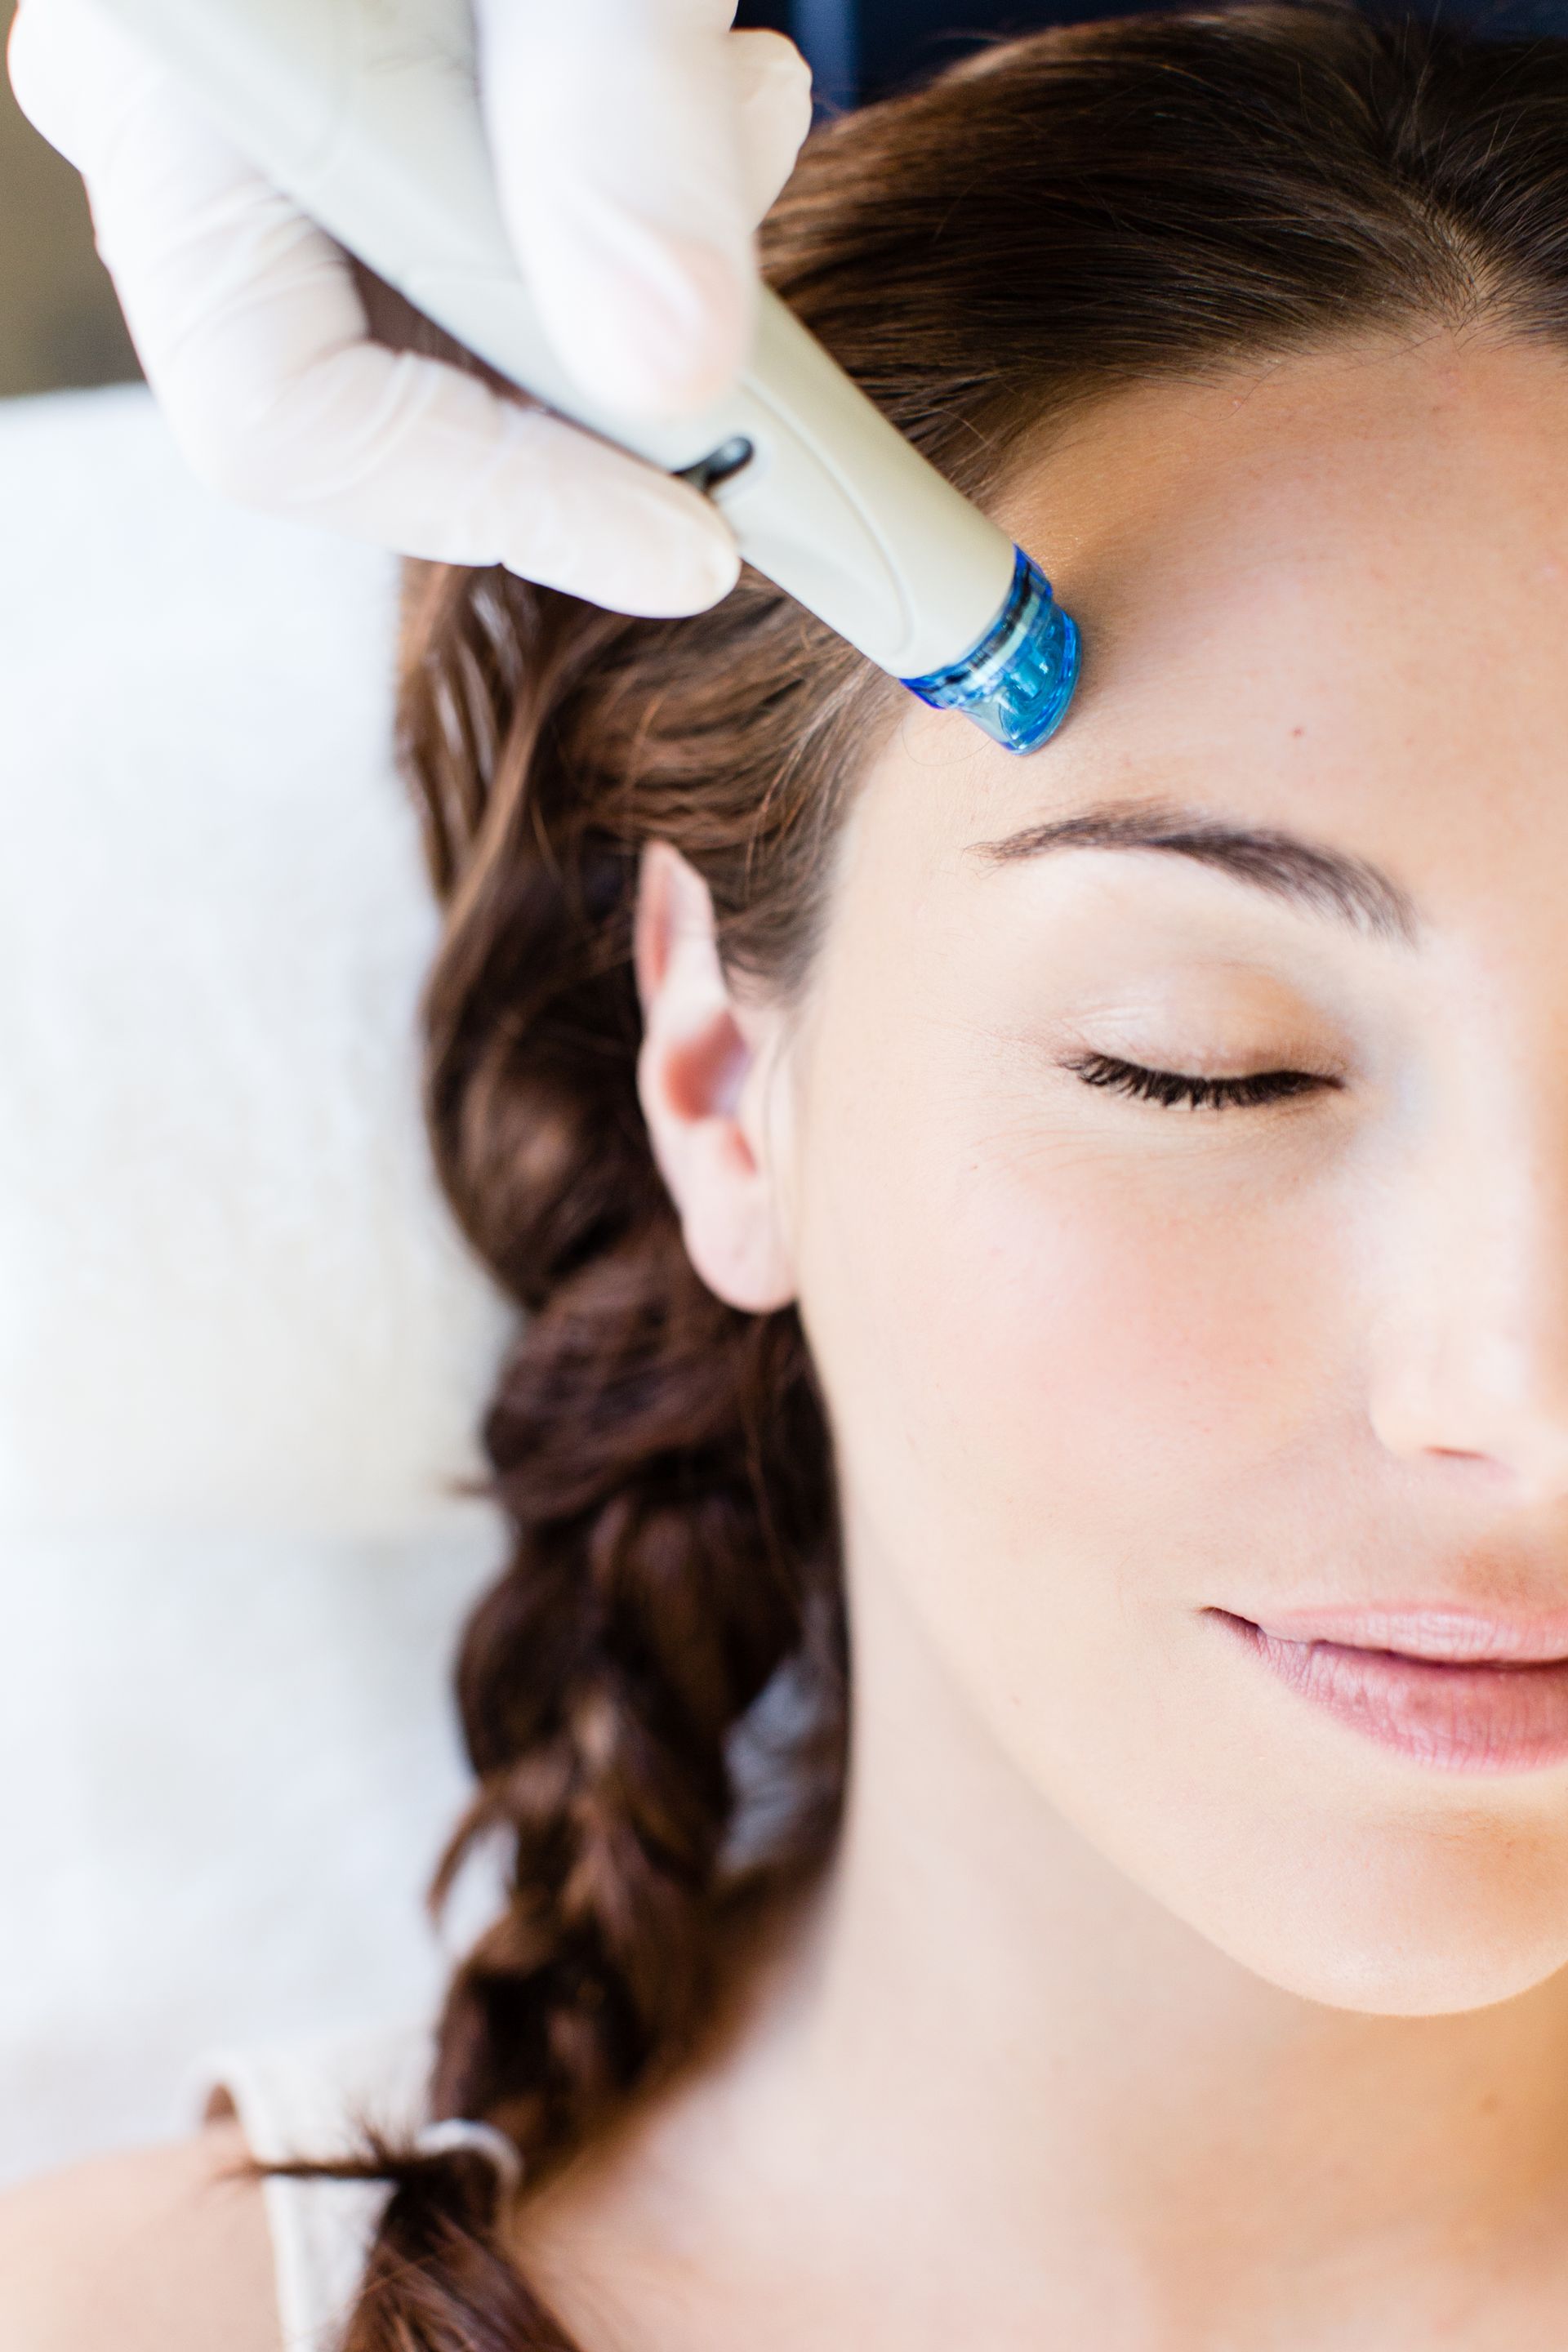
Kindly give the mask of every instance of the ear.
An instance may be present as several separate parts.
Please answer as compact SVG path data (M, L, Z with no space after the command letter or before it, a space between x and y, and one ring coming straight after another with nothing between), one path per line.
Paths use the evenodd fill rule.
M788 1304L795 1294L769 1148L769 1097L778 1035L778 1015L737 1004L720 960L710 893L699 873L668 844L654 841L643 853L635 931L636 972L645 1021L637 1087L655 1156L680 1217L688 1254L701 1280L725 1302L749 1312L767 1312Z

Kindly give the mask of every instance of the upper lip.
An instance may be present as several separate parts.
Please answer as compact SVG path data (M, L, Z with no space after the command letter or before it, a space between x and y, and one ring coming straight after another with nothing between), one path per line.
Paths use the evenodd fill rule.
M1568 1661L1568 1610L1509 1612L1440 1601L1399 1601L1370 1605L1268 1609L1244 1619L1273 1640L1305 1643L1319 1643L1453 1664L1528 1664Z

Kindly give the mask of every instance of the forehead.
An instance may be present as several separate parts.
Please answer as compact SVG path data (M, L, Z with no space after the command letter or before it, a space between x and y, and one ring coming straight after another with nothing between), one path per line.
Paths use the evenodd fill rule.
M1479 887L1478 846L1524 839L1568 876L1568 353L1543 343L1491 344L1436 331L1308 354L1201 384L1146 385L1098 403L1052 436L996 509L1003 524L1042 562L1085 631L1088 657L1078 705L1056 741L1022 761L984 744L953 717L911 712L869 778L858 831L897 822L905 845L935 855L1095 798L1174 799L1319 835L1397 872L1417 895L1458 861Z

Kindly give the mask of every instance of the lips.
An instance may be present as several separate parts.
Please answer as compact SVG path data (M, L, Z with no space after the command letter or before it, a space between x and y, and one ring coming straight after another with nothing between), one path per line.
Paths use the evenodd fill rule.
M1263 1623L1221 1610L1209 1612L1267 1672L1297 1695L1361 1734L1427 1767L1448 1771L1499 1774L1538 1770L1568 1762L1568 1615L1510 1619L1446 1607L1414 1604L1372 1610L1272 1612Z

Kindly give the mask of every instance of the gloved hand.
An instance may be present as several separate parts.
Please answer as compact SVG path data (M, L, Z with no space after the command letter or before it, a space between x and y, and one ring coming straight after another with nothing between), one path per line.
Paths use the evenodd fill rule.
M24 111L86 178L99 241L150 382L187 457L205 478L241 500L426 558L509 568L616 610L653 615L697 611L727 593L739 570L732 537L717 509L688 486L429 357L393 353L369 341L363 306L342 252L223 141L171 75L84 0L23 0L10 46L12 79ZM731 0L478 0L485 100L508 223L546 331L568 370L602 399L669 415L705 404L730 383L746 349L752 297L752 231L789 173L810 119L808 68L780 35L730 31Z

